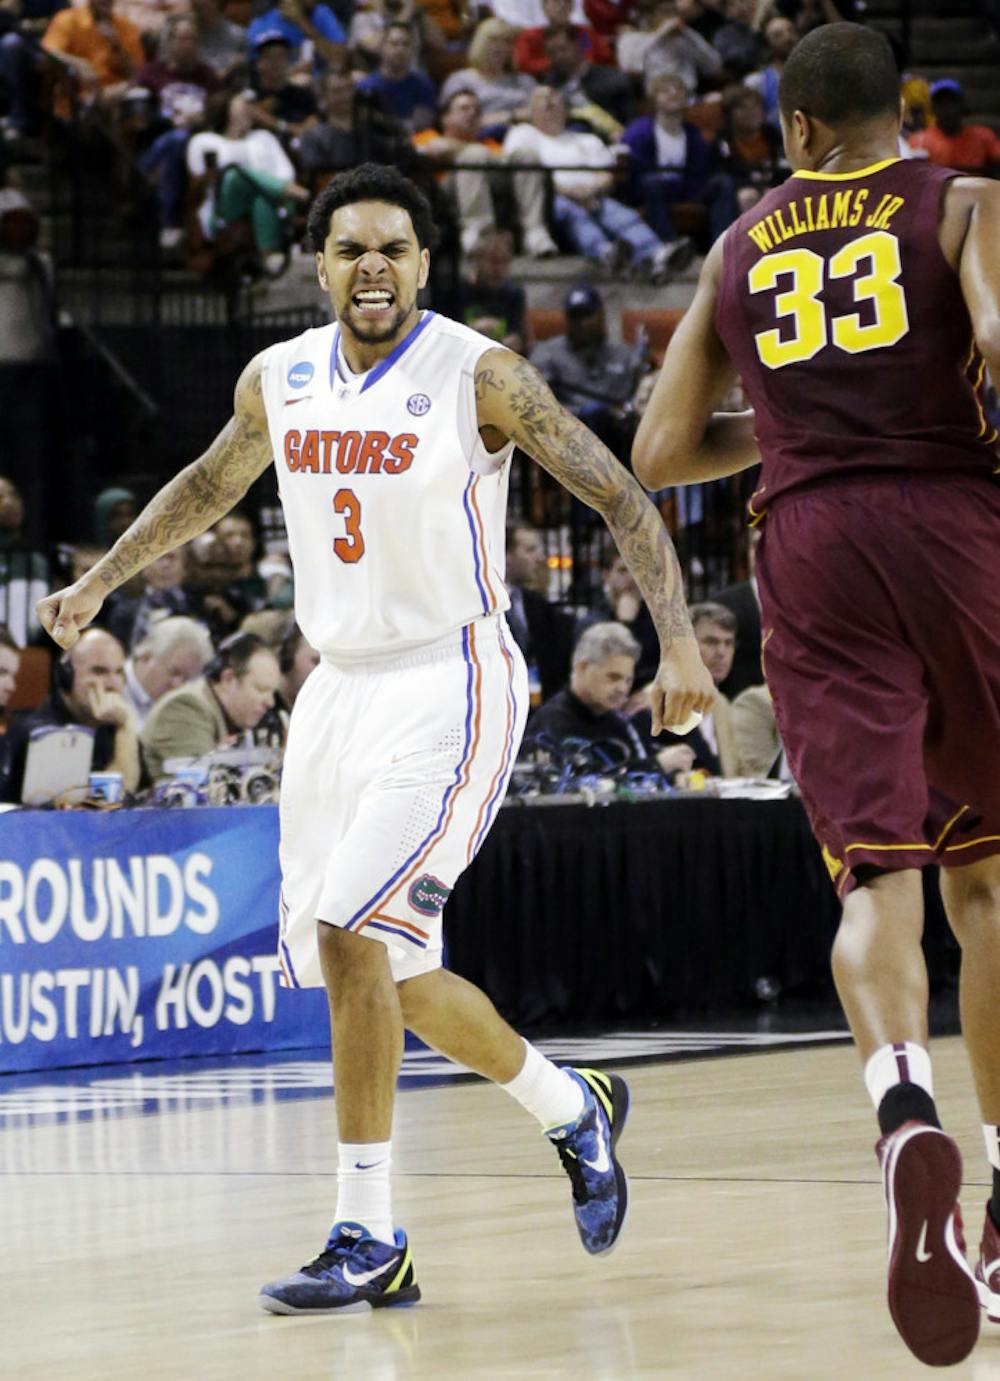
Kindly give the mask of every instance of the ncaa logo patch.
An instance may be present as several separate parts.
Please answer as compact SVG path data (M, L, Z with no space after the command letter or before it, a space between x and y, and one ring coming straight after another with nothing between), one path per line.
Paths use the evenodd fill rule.
M416 393L408 398L406 405L410 414L414 416L423 416L430 410L431 404L431 400L426 394L420 393Z
M314 366L310 361L295 363L288 371L287 380L290 387L297 389L305 387L312 379L315 371Z
M423 915L432 917L440 915L451 893L451 889L430 874L419 877L410 887L408 893L408 900L413 909Z

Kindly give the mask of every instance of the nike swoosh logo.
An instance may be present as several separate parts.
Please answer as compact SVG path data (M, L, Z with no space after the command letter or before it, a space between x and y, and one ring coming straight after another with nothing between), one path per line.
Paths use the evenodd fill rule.
M923 1264L932 1259L933 1253L925 1251L926 1245L926 1236L928 1223L925 1219L918 1241L915 1254L917 1261Z
M367 1163L355 1162L354 1168L361 1170L365 1170L376 1167L384 1163L383 1161L376 1161L378 1162Z
M369 1284L380 1276L399 1265L401 1258L397 1255L382 1265L369 1271L356 1274L352 1272L350 1266L345 1264L342 1270L343 1279L350 1285L358 1288Z
M607 1173L611 1167L610 1156L604 1138L603 1128L598 1121L597 1133L599 1148L598 1156L593 1160L582 1159L584 1164L598 1173Z
M285 407L291 406L311 399L313 395L305 395L303 396L287 399L283 402Z

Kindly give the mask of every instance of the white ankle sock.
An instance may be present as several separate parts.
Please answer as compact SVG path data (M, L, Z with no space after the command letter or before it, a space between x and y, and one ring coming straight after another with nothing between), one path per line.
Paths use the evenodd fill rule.
M1000 1127L993 1124L983 1124L983 1131L989 1163L994 1170L1000 1171Z
M566 1071L556 1066L525 1040L525 1060L521 1070L512 1081L499 1086L536 1118L544 1131L576 1121L584 1110L585 1096L580 1084Z
M363 1226L376 1240L392 1244L394 1240L391 1204L390 1171L391 1164L391 1141L380 1143L338 1143L338 1189L335 1222L356 1222Z
M930 1056L926 1049L913 1042L906 1042L883 1046L870 1057L864 1068L864 1079L870 1097L877 1111L887 1092L893 1087L904 1082L916 1084L933 1099L933 1083Z

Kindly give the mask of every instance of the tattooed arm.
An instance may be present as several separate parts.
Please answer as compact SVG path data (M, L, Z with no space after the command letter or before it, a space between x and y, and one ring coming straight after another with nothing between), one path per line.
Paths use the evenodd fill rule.
M509 437L576 496L602 514L646 601L660 639L661 664L653 689L653 729L657 733L663 725L683 723L693 710L708 712L714 699L714 685L702 662L685 603L682 575L675 551L660 516L634 478L585 425L560 406L537 370L521 357L500 349L487 351L477 362L475 377L478 423L491 450Z
M181 471L160 490L122 536L91 570L74 584L41 600L36 608L41 625L63 649L73 646L83 628L93 620L107 595L156 558L205 531L232 508L273 459L262 395L261 360L259 354L245 367L236 386L233 416L200 458Z

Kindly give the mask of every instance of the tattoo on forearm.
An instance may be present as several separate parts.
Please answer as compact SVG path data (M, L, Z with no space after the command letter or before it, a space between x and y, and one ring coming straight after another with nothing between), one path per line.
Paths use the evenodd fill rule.
M233 418L203 455L162 488L99 565L96 575L109 590L118 586L157 557L200 534L232 508L270 461L271 449L266 425L253 419ZM247 385L253 392L260 394L260 374Z
M534 366L519 358L503 373L484 365L476 373L476 403L495 402L502 393L507 433L530 455L577 497L601 512L644 597L663 645L668 647L676 636L690 636L692 631L684 594L683 578L677 555L660 515L632 475L582 423L559 406Z

